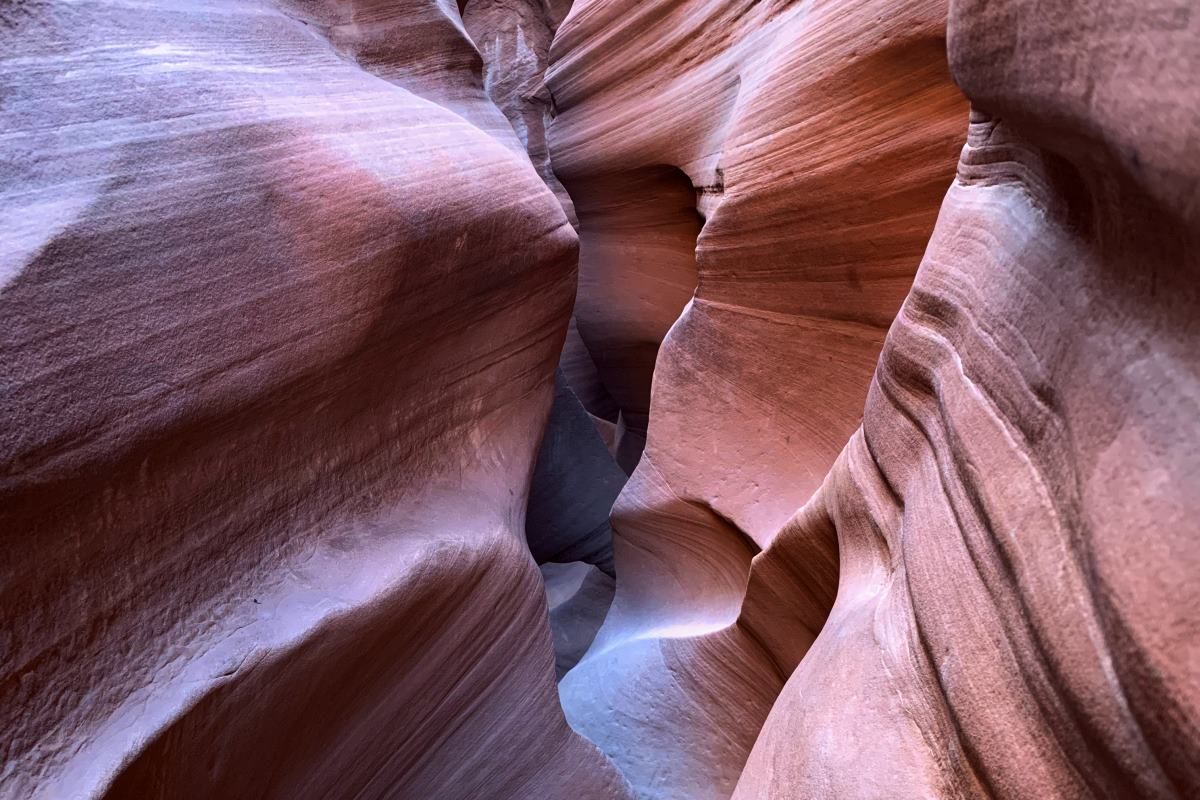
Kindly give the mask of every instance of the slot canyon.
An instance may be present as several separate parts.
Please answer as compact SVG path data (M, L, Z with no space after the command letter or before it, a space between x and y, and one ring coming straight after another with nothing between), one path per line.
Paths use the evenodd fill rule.
M0 0L0 800L862 800L1200 797L1200 4L1182 0Z

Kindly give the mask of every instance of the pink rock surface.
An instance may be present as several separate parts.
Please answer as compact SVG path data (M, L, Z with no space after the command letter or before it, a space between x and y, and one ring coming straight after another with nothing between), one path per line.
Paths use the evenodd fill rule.
M112 2L0 5L0 798L399 798L417 800L781 800L795 798L1189 798L1200 790L1200 96L1200 16L1185 0L575 0L431 0Z
M555 699L553 655L541 580L522 538L525 498L574 292L575 233L481 85L479 60L453 7L441 2L260 4L244 2L132 5L98 1L16 5L0 8L0 218L0 408L0 609L0 729L3 733L0 797L367 797L440 798L625 797L624 782L602 755L568 728Z
M959 2L952 3L949 46L955 77L974 105L969 139L915 284L889 335L869 393L864 421L806 511L833 519L841 548L840 591L829 622L776 703L739 783L735 798L848 797L1193 797L1200 793L1200 539L1200 457L1196 448L1200 376L1198 266L1200 159L1200 21L1187 3Z
M651 419L646 451L615 509L617 589L614 605L590 652L560 686L569 721L611 756L643 798L728 798L775 697L821 627L834 598L838 577L836 531L826 522L819 536L789 520L812 494L861 420L863 403L887 328L905 296L952 173L967 121L967 105L949 78L944 47L945 8L937 3L847 2L804 5L696 2L576 2L555 41L548 78L558 113L549 130L554 167L576 201L582 239L578 325L624 418ZM760 556L780 536L790 543Z
M551 43L560 24L570 10L572 0L459 0L464 26L478 48L484 63L484 84L488 95L511 123L513 130L526 149L538 173L556 194L569 217L574 221L573 202L552 170L546 139L546 124L553 112L552 98L543 80Z

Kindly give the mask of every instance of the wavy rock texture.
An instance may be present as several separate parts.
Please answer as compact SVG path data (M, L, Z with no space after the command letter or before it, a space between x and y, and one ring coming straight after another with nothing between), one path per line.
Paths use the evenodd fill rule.
M553 100L544 80L552 38L569 10L571 0L458 0L466 29L479 48L483 61L484 83L487 94L508 119L542 178L555 193L572 223L578 225L573 200L559 181L551 166L545 128L554 115ZM560 363L571 390L592 416L598 429L613 449L620 411L599 378L593 358L581 339L573 315ZM572 413L564 407L561 412L564 417Z
M956 78L974 105L969 139L911 294L889 334L867 401L864 422L806 511L833 519L841 546L842 581L830 621L775 705L734 797L1193 797L1200 793L1200 590L1193 579L1200 569L1197 414L1200 409L1200 204L1200 46L1200 21L1188 3L962 2L952 4L950 52Z
M591 644L610 607L615 588L614 578L596 567L578 561L564 564L550 562L541 566L550 610L550 625L554 638L556 661L556 674L559 679L578 663Z
M2 797L361 797L442 798L627 797L624 782L603 756L569 729L556 703L552 648L542 583L522 537L526 495L572 301L576 235L482 85L479 60L451 4L431 1L269 4L246 2L134 4L90 0L73 4L24 3L0 7L0 178L0 406L0 608L4 609L0 665Z
M826 520L819 535L791 518L815 490L861 419L863 403L886 330L907 292L960 149L968 111L944 63L944 7L937 3L583 2L577 2L555 42L548 80L559 112L549 130L554 167L576 201L582 243L578 325L625 420L647 421L653 373L653 420L645 453L613 512L618 583L615 604L587 657L560 685L570 723L608 752L644 798L728 798L773 701L829 613L839 577L836 532Z
M559 678L577 662L592 640L610 604L614 589L612 539L609 513L627 477L613 460L619 411L601 383L594 361L579 336L573 315L560 361L553 404L536 462L527 508L526 535L532 556L543 566ZM575 222L573 202L551 169L544 128L552 113L551 98L543 80L551 39L570 7L569 0L459 0L465 27L482 52L485 91L509 120L542 178L558 197L569 217ZM582 564L591 564L601 572L589 571Z
M530 799L1194 797L1200 795L1200 428L1200 14L1185 0L575 0L429 0L80 2L0 5L0 769L0 797Z
M546 130L555 113L552 97L544 81L552 39L570 9L571 0L459 0L465 26L480 50L484 65L485 88L489 96L509 120L543 179L556 194L573 224L578 225L573 201L554 173L549 158ZM571 391L588 412L609 448L616 452L620 410L600 379L594 359L579 334L576 319L572 316L560 364ZM576 477L590 472L586 464L571 464ZM567 418L575 413L563 406L560 417ZM607 475L595 474L596 480L606 484ZM626 462L626 473L631 472L636 462ZM560 392L556 397L556 408L562 404ZM589 451L591 446L585 443L581 449ZM611 509L613 496L606 499Z
M615 509L617 596L591 650L560 686L569 721L608 752L644 798L1193 796L1198 790L1198 600L1196 413L1200 406L1197 270L1200 22L1185 4L981 2L953 2L949 24L955 78L976 107L967 144L913 289L902 307L968 125L965 106L945 69L945 4L920 2L704 3L577 2L555 43L549 79L559 114L550 130L554 167L577 201L582 245L579 326L624 413L645 393L656 336L685 292L686 263L694 251L697 291L657 351L647 450ZM619 350L643 347L640 366Z
M489 96L510 122L539 174L560 200L568 216L575 221L572 199L555 176L551 165L546 140L546 124L552 113L552 98L543 80L552 38L571 7L571 0L458 0L464 25L483 58L485 88Z

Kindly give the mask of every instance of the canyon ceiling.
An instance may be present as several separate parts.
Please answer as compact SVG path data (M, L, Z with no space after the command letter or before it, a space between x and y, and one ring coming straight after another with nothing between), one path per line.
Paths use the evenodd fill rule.
M341 798L423 800L789 800L793 798L1200 798L1200 5L1180 0L0 0L0 798Z

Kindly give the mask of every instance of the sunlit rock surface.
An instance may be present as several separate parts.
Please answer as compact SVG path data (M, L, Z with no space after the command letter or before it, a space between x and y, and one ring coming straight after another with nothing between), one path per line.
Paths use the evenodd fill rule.
M574 293L576 234L482 86L479 57L451 4L416 1L391 3L24 3L0 7L0 408L0 605L4 617L0 643L0 797L358 797L447 798L626 797L622 778L595 748L570 731L558 706L545 595L523 537L526 496Z

